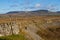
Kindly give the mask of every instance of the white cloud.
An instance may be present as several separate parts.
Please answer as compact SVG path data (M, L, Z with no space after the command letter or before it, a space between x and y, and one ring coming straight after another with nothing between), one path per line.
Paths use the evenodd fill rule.
M35 4L35 8L39 8L41 5L42 4L39 3Z
M55 5L49 4L47 7L48 10L56 10L56 6Z

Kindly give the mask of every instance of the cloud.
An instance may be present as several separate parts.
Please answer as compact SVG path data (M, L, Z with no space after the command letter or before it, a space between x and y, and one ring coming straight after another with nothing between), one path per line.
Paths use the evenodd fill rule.
M35 8L39 8L41 5L42 4L39 3L35 4Z
M32 6L28 6L27 8L29 9L33 9L40 8L41 4L40 3L36 3L36 4Z
M9 7L18 7L18 5L12 5Z
M50 4L47 6L48 11L49 10L56 10L56 5Z

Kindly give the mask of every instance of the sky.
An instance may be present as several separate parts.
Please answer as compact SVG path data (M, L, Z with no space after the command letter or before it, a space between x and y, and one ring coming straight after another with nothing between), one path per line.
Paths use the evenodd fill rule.
M60 11L60 0L0 0L0 14L3 13L5 13L11 11L29 11L40 10L44 9L43 10L56 11Z

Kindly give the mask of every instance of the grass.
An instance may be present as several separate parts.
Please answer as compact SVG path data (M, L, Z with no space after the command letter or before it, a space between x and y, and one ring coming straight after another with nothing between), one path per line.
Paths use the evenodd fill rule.
M0 37L0 40L28 40L24 37L25 36L21 34L19 35L14 35L6 36Z

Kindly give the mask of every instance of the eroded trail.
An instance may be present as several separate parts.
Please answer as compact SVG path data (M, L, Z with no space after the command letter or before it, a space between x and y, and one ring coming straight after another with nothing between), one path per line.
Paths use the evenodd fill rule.
M27 31L25 32L29 32L28 33L33 39L34 40L42 40L42 38L38 35L36 33L30 32L32 31Z
M31 29L29 30L30 29L24 30L23 28L23 31L27 34L25 35L31 39L29 40L45 40L43 39ZM36 27L36 29L37 29L37 28Z

